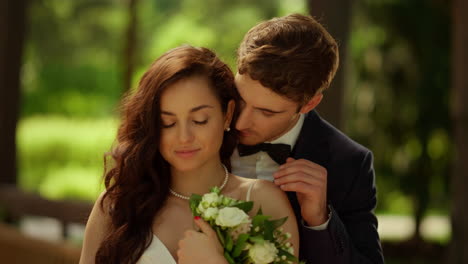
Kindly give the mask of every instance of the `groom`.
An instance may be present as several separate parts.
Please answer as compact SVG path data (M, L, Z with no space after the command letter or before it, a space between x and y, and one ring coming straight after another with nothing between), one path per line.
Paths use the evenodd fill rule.
M373 212L376 206L376 191L372 152L355 142L321 118L314 109L322 100L324 90L328 88L338 67L338 48L336 42L324 28L311 17L295 14L266 21L252 28L245 36L238 50L238 72L235 79L241 98L240 107L241 111L235 127L240 133L240 144L232 159L233 173L245 177L271 180L287 193L297 218L300 235L300 258L308 263L383 263L383 256L377 229L377 220Z

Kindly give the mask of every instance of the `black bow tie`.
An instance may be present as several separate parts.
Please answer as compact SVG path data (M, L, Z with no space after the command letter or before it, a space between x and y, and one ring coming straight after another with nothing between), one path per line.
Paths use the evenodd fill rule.
M274 161L280 165L284 164L289 156L291 152L291 146L286 144L278 144L263 143L251 146L240 144L239 143L238 147L239 156L246 156L254 154L260 151L266 152Z

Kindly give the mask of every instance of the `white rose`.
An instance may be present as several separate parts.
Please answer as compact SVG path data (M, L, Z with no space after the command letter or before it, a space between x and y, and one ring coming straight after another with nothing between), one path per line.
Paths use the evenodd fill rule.
M218 205L220 198L218 194L216 193L206 193L208 194L204 194L202 198L201 204L203 204L203 207L207 208L210 207L214 206L215 207Z
M248 233L250 231L251 227L251 222L250 220L246 223L244 223L239 225L232 230L231 231L231 235L235 242L238 239L239 235Z
M235 227L241 224L247 223L250 221L248 216L245 212L240 209L236 207L226 207L219 210L218 215L216 218L216 224L223 227Z
M218 214L218 210L219 212L218 208L217 208L209 207L211 208L207 208L203 213L203 218L208 221L208 220L215 219L216 219L216 218Z
M249 250L249 256L254 263L257 264L267 264L273 262L277 256L278 251L274 244L268 241L264 241L263 243L254 243Z
M203 213L206 209L201 202L200 202L197 208L197 209L199 213Z

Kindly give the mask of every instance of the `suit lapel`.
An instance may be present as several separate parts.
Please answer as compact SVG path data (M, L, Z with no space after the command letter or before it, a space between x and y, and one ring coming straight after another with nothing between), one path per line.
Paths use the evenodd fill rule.
M329 157L329 148L328 137L323 128L324 123L315 110L306 115L303 126L300 133L291 155L295 159L306 159L325 167L328 171ZM295 192L286 192L296 216L296 217L299 222L301 218L301 210Z
M328 135L326 135L324 128L324 124L322 120L315 110L307 114L302 128L297 141L293 149L292 153L292 157L296 159L306 159L318 164L328 169L329 157L330 152L329 149Z

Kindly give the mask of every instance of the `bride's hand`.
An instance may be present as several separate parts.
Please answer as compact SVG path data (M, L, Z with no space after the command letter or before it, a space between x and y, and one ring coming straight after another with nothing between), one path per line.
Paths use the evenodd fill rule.
M179 247L177 254L179 264L200 263L212 263L221 264L228 263L223 255L223 248L220 243L216 234L209 224L199 217L195 217L194 221L201 230L203 232L198 232L194 230L187 230L183 238L178 243Z

